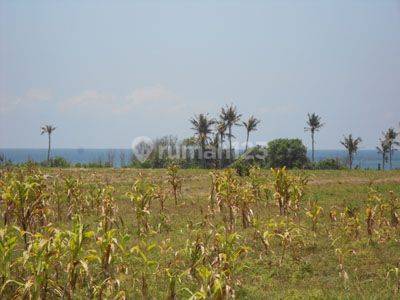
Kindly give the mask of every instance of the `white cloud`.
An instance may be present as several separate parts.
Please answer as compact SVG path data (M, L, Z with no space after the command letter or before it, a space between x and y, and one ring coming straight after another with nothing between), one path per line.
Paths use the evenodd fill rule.
M52 98L52 93L50 89L40 88L33 88L26 91L23 95L15 97L7 97L2 95L0 98L0 113L6 113L17 109L26 105L36 104L48 101Z
M60 103L59 107L61 111L66 111L77 108L82 109L87 109L117 114L123 114L135 111L142 110L150 111L154 113L167 111L176 112L180 111L186 106L180 98L167 88L161 85L156 85L154 86L142 87L134 90L126 96L118 97L114 95L107 94L94 90L86 91L79 95L67 99Z
M113 99L114 101L114 96L98 92L99 91L90 90L84 92L79 95L71 97L60 103L59 107L61 111L67 111L71 109L78 108L88 108L88 109L106 105L112 105Z
M41 102L48 101L51 99L52 95L52 93L50 89L36 88L35 89L31 89L27 91L25 97L25 101L34 102Z
M175 107L181 104L180 98L171 91L163 86L159 85L137 88L127 96L125 97L124 102L120 105L115 107L114 110L115 113L126 113L132 111L136 109L152 109L152 111L157 110L161 108L166 109L171 107Z
M298 109L297 108L294 104L284 103L283 104L277 105L273 105L261 107L257 108L257 112L260 113L279 114L286 114L294 112Z
M176 95L166 88L160 85L145 87L134 90L131 94L126 97L127 103L134 105L139 105L154 102L177 99Z

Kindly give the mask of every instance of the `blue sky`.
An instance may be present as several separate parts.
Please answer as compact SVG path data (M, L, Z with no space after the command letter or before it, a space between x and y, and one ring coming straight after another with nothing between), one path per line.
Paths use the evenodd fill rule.
M53 139L53 147L129 147L135 137L174 134L182 138L192 134L188 120L195 113L207 112L216 117L220 107L227 103L234 103L246 119L251 113L262 120L259 130L250 137L254 141L267 141L279 137L300 137L308 147L311 139L304 129L307 112L317 112L326 124L317 137L317 149L337 149L343 134L352 133L363 138L363 148L374 148L382 131L392 126L398 128L400 115L400 1L394 1L101 1L0 1L0 147L16 147L45 148L47 140L40 133L40 126L46 122L58 126ZM243 127L234 130L240 141L244 139Z

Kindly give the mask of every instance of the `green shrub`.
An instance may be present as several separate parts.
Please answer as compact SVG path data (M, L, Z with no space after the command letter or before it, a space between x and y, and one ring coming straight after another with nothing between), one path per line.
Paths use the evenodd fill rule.
M239 176L247 176L249 175L249 171L252 166L256 165L261 167L266 166L265 161L265 156L266 150L260 146L259 146L254 147L249 149L238 158L230 167L234 168Z
M314 164L314 168L316 169L323 170L335 170L344 169L345 167L341 162L339 159L329 158L322 160Z
M269 142L267 148L267 162L270 167L276 168L280 168L285 166L288 168L303 168L307 165L308 161L307 156L307 150L306 148L300 139L276 139Z
M61 157L55 157L50 160L50 166L52 167L56 167L65 168L70 167L70 164L65 158Z

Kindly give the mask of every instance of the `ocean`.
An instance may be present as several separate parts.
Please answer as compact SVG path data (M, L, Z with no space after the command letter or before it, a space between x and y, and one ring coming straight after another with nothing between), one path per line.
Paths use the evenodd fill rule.
M108 161L110 153L113 153L114 159L114 166L118 168L121 164L121 156L124 157L125 162L129 162L132 154L132 149L65 149L57 148L51 150L51 157L61 156L71 163L79 163L104 162ZM40 162L46 160L47 153L47 149L16 149L4 148L0 150L0 154L4 154L6 158L10 160L14 163L21 163L30 160ZM358 166L363 169L377 169L379 164L382 162L381 157L376 150L360 150L356 155L354 161L354 166ZM315 159L318 161L328 158L338 158L343 161L346 161L347 154L345 150L315 150ZM400 169L400 152L395 152L392 160L393 168ZM308 156L311 157L311 152L308 150ZM387 164L388 169L389 164Z

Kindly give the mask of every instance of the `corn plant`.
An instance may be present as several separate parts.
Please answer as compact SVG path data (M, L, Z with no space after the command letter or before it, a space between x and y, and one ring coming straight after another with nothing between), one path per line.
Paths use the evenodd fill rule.
M248 186L244 185L243 185L241 189L239 191L240 193L238 199L238 205L240 208L242 216L242 224L243 228L246 228L251 224L251 220L253 216L253 212L250 205L256 202L252 188Z
M159 202L160 206L160 213L164 213L165 209L165 204L167 197L167 195L165 191L161 185L160 185L155 188L154 194L155 200L156 198Z
M99 247L101 266L104 277L108 278L113 275L112 264L114 254L119 246L118 241L116 237L116 229L111 229L104 232L96 237L96 243Z
M397 211L400 209L400 198L396 197L396 196L393 191L390 191L390 195L388 200L388 204L390 213L390 220L391 224L393 227L397 227L399 225L400 221L400 219Z
M330 211L329 212L329 217L332 224L336 223L338 219L338 213L336 207L331 207Z
M238 203L239 193L238 191L239 187L239 183L236 177L234 169L227 169L217 178L216 187L216 197L218 205L222 214L223 214L224 220L227 224L227 229L231 232L233 232L235 227L235 219L236 213L238 209ZM226 210L228 210L228 216L224 215Z
M65 200L66 200L63 194L63 184L59 181L61 180L54 179L52 182L51 192L51 196L52 202L56 205L56 209L57 221L60 222L62 221L62 216L63 204L65 204Z
M291 187L291 197L290 208L294 213L295 217L297 217L299 224L300 222L300 211L302 203L305 201L306 195L306 189L308 182L308 177L303 175L298 175L300 176L294 177Z
M212 276L212 281L211 290L214 290L213 295L214 296L225 298L230 298L235 296L235 282L234 280L235 274L241 267L241 259L250 249L246 246L241 245L241 236L236 233L225 234L221 232L225 229L221 228L221 230L215 233L212 243L212 250L209 257L210 267L212 267L214 271L214 276Z
M375 220L375 208L373 207L367 207L366 210L366 221L367 233L370 238L371 238L373 233Z
M18 224L24 232L23 235L26 249L28 246L28 231L34 232L38 226L44 226L46 222L46 216L48 212L48 196L46 192L46 188L42 174L32 175L28 175L20 174L20 176L12 176L7 184L3 188L1 197L6 202L7 208L7 219L16 218Z
M5 281L10 279L11 275L11 269L15 263L13 258L13 254L16 249L19 238L18 233L15 229L9 226L4 226L6 227L0 228L0 284L3 285Z
M273 220L269 220L271 221L265 223L261 223L259 219L254 218L252 221L252 225L255 231L255 237L260 240L264 248L264 251L267 255L274 252L273 251L271 245L271 241L275 235L274 228L278 227L277 226L275 221Z
M102 212L98 209L101 208L101 207L103 199L102 200L105 191L110 189L110 186L106 187L102 186L98 186L97 184L91 184L88 186L88 190L86 194L86 198L85 202L90 204L89 205L92 210L94 210L97 214Z
M13 200L13 197L9 196L10 197L6 197L6 191L11 189L10 184L13 179L14 179L14 175L10 172L5 172L3 175L3 172L1 177L2 177L0 181L0 196L1 202L4 202L4 209L3 216L4 226L8 225L11 221L13 217L14 207L15 209L15 204Z
M130 252L132 255L132 261L137 267L136 273L140 288L140 292L142 299L150 299L149 286L149 280L155 275L158 268L158 261L151 259L151 257L157 249L156 244L152 243L148 243L144 240L140 240L139 243L131 248Z
M83 196L85 194L82 192L83 188L83 183L79 179L72 177L68 177L64 179L64 183L66 194L66 202L68 207L67 210L67 217L70 221L74 215L82 213L86 210L87 204Z
M336 247L335 252L338 262L339 275L340 277L343 281L345 287L347 287L347 285L349 278L348 274L345 269L344 260L345 262L345 256L343 251L341 248L337 248Z
M291 181L290 176L285 167L278 169L271 169L274 179L273 185L275 190L274 197L279 207L280 214L285 216L288 212L290 202L291 194L290 195Z
M218 173L216 172L210 172L211 182L210 192L209 199L210 207L211 211L213 211L215 210L216 200L216 189Z
M196 270L197 266L203 262L206 248L208 240L210 236L208 233L208 235L202 234L198 232L194 241L189 240L189 238L186 242L186 245L184 249L184 253L188 259L189 271L190 274L195 277L196 275Z
M182 180L178 173L179 171L179 165L175 164L170 164L167 169L167 173L168 181L171 187L172 193L174 200L176 206L178 203L178 196L181 195L182 191Z
M388 271L386 276L387 278L387 282L393 286L393 294L397 296L400 294L400 269L397 265L397 267L392 268Z
M253 165L249 170L249 177L248 175L250 186L251 184L251 189L254 197L256 201L260 201L266 188L265 181L261 174L261 171L259 166Z
M55 244L54 240L60 237L54 236L46 237L39 233L36 233L33 237L32 241L22 257L22 265L29 275L27 283L29 283L29 293L32 298L40 298L44 299L48 296L56 296L60 297L62 294L62 288L54 278L52 272L55 267L59 262L61 254L58 250ZM26 289L26 282L24 286Z
M90 249L86 258L90 262L99 262L101 270L98 274L96 282L90 282L91 294L92 296L100 299L114 297L114 299L126 299L125 291L120 288L120 280L117 275L121 274L128 275L130 256L128 244L130 241L130 236L126 234L118 234L117 229L112 229L104 233L99 226L99 230L96 235L96 241L97 249Z
M280 267L285 260L288 252L290 250L293 258L299 258L299 250L304 244L304 236L301 229L298 226L291 222L288 223L287 220L280 222L276 222L269 224L275 227L274 237L278 240L281 250L278 263Z
M358 207L355 206L351 204L349 204L345 207L344 214L344 229L347 234L355 239L357 239L360 237L361 225L358 212Z
M108 232L112 227L115 222L115 215L117 212L117 206L115 205L115 201L113 197L113 195L114 189L110 186L108 186L101 190L101 199L100 208L101 214L100 219L101 217L100 225L104 233Z
M155 198L154 185L146 181L143 177L139 177L135 182L132 188L132 191L127 193L127 195L130 199L134 205L135 212L138 229L138 234L147 233L150 228L149 220L150 210L150 205L151 201Z
M45 228L45 234L37 233L32 236L31 241L28 247L14 262L13 268L17 268L19 276L14 279L10 279L5 282L3 286L0 295L8 288L8 294L12 295L16 298L45 299L48 297L61 297L64 291L58 281L58 272L62 253L59 246L61 238L61 233L50 226Z
M88 230L88 226L83 224L80 216L76 215L73 219L73 226L72 231L67 231L65 234L65 248L67 255L67 266L66 264L67 279L66 283L64 287L64 293L68 299L72 299L77 285L78 281L83 281L88 274L89 270L88 263L85 251L84 246L94 236L94 232Z
M317 224L321 215L323 211L323 207L319 206L316 200L311 200L309 206L309 207L306 212L306 214L310 219L312 223L312 231L316 232L317 228Z
M169 239L162 241L160 247L159 245L160 250L160 254L165 258L165 267L162 272L165 276L168 283L168 290L167 299L173 300L178 299L178 284L182 284L182 278L187 275L188 271L186 270L182 271L180 268L184 267L181 253L185 250L183 249L176 251L174 251Z

